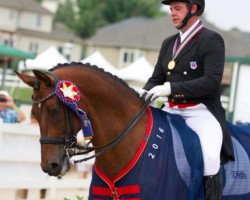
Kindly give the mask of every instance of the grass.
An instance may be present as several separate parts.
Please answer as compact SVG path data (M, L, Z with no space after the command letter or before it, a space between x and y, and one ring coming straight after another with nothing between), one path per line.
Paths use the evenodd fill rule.
M84 200L84 197L82 197L78 195L76 195L76 199L79 200ZM65 198L63 199L65 200L69 200L71 199Z
M15 102L18 106L21 104L31 104L32 88L26 87L7 87L5 88L8 92L9 90L10 95L11 95Z

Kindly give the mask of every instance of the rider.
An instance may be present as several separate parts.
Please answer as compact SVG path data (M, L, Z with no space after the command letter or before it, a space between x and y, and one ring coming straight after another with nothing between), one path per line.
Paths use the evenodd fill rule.
M205 5L204 0L163 0L162 3L170 6L172 21L174 27L178 29L179 33L166 38L163 42L154 72L143 88L148 91L146 98L152 101L159 97L168 97L168 102L164 103L163 110L171 113L175 113L181 115L187 124L197 133L200 140L203 155L204 165L204 178L205 200L217 200L221 199L222 187L220 172L220 164L227 162L229 160L234 160L232 144L231 138L226 125L225 112L220 101L220 86L224 69L225 51L223 38L217 33L205 28L202 22L199 18L204 11Z

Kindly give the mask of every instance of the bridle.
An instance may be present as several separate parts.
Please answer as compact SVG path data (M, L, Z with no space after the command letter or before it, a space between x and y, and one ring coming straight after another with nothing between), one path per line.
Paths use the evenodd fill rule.
M142 116L146 110L150 102L151 101L146 101L144 105L136 114L125 129L115 138L111 141L103 145L90 147L91 140L86 145L82 146L78 145L77 143L75 126L74 125L72 116L73 114L71 110L66 106L63 106L65 118L65 126L64 137L42 137L40 138L40 142L41 144L45 144L64 145L64 148L68 157L69 158L76 155L81 155L89 153L98 150L94 155L78 160L74 161L74 163L79 163L93 158L98 156L106 151L115 145L124 138L127 134L134 126L139 120ZM32 97L32 103L35 104L39 104L43 103L55 95L55 92L53 92L42 98L37 100ZM52 71L46 71L44 72L48 74L55 78L56 82L60 81L59 77ZM69 122L68 124L69 128L67 130L67 121Z

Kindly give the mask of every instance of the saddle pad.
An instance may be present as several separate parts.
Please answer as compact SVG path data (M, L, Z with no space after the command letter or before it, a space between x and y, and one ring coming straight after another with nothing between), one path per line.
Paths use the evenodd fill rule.
M147 130L142 141L138 151L130 164L111 181L95 164L92 176L92 180L89 192L89 200L111 200L115 199L138 200L203 200L202 178L203 174L203 162L200 144L198 137L185 123L180 116L170 114L155 108L149 107L147 111L149 118Z
M228 123L228 126L232 134L232 139L234 150L235 158L235 162L229 162L223 165L223 178L224 182L223 195L223 200L250 200L250 160L249 162L250 156L250 126L238 126Z

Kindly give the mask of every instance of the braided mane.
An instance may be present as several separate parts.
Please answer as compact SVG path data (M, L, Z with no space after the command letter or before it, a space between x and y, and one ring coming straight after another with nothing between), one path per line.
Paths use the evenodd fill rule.
M105 74L111 78L115 80L127 88L132 92L138 96L140 95L132 88L122 79L115 75L111 74L111 73L106 71L102 68L99 68L99 67L95 65L91 65L90 63L72 62L70 63L58 64L54 67L49 70L49 71L53 71L53 70L62 68L71 66L72 67L80 67L80 68L84 67L94 69L104 74Z

